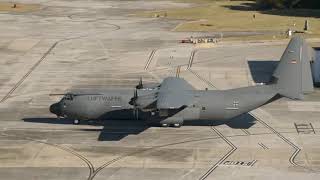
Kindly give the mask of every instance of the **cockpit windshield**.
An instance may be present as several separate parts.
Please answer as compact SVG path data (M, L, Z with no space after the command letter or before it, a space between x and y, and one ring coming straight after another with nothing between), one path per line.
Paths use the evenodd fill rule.
M67 100L72 101L73 99L73 95L71 94L65 94L63 98L63 100Z

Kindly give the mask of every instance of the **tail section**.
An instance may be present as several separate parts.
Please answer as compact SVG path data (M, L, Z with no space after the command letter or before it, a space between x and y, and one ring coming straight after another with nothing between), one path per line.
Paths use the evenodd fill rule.
M314 49L312 49L311 52L311 66L313 78L314 83L318 88L320 85L320 49L318 48Z
M309 93L313 91L313 82L311 68L310 63L312 54L311 49L306 42L302 37L293 37L289 43L284 53L281 58L280 62L273 75L274 82L276 83L276 87L280 95L293 99L303 99L303 94Z

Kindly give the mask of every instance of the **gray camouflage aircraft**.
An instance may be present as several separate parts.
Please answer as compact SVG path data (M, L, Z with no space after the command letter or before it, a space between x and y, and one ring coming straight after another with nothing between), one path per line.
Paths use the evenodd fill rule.
M315 54L302 37L294 37L290 42L272 76L272 80L268 84L227 90L197 90L190 85L187 81L181 78L173 77L165 78L161 84L151 85L144 85L141 79L135 90L130 89L126 90L109 90L105 92L90 91L86 92L73 92L65 94L63 98L57 103L50 106L50 111L60 117L66 117L74 120L74 124L79 124L81 120L130 119L136 119L144 120L151 123L155 122L162 126L169 126L180 127L186 121L193 120L212 120L225 121L243 114L269 103L280 97L285 97L299 100L303 99L303 95L313 91L313 80L316 75L311 70L315 60Z

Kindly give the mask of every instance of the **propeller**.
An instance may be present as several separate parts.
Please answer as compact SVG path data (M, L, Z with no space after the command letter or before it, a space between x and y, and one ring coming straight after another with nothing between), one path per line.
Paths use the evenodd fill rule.
M140 77L140 79L139 83L136 87L136 89L142 89L143 88L142 77Z
M136 88L134 91L134 95L130 100L129 104L135 106L137 106L136 101L138 97L137 90Z
M138 120L138 114L139 110L137 106L138 106L136 100L137 102L138 96L137 89L134 90L134 95L131 99L129 103L129 104L133 106L133 114L136 120Z

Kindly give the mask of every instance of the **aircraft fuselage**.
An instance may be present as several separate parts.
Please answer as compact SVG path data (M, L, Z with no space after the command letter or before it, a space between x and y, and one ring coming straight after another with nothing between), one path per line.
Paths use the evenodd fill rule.
M188 106L181 109L156 109L152 111L144 111L136 109L131 105L129 103L133 95L133 90L112 90L96 95L84 95L72 97L65 97L59 102L51 106L50 110L57 115L67 117L71 119L86 120L100 120L111 119L115 120L120 119L138 119L153 122L165 123L169 124L176 123L182 124L184 121L193 120L219 120L224 121L245 113L262 105L277 94L274 88L266 86L254 86L250 87L222 91L216 90L209 90L205 91L199 90L187 90L191 94L192 100Z

